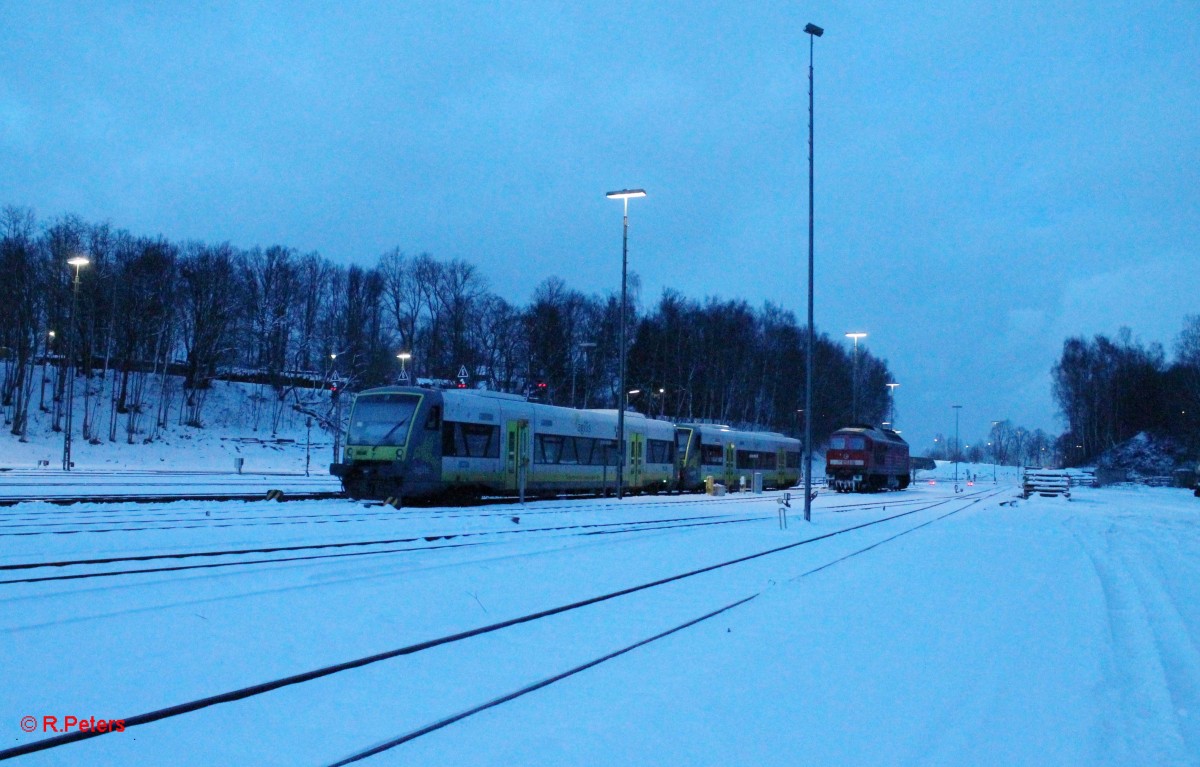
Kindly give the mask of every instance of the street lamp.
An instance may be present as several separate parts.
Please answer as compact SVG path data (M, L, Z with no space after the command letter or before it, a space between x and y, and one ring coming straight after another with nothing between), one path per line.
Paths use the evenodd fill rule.
M993 434L993 441L988 443L991 448L992 446L993 462L993 479L995 484L997 481L996 471L997 463L997 456L999 444L999 435L996 430L996 427L1002 422L998 420L994 420L991 422Z
M805 411L812 413L812 394L814 343L814 137L813 56L814 38L822 36L824 29L808 22L803 31L810 36L809 93L809 127L808 155L809 185L808 266L807 326ZM806 522L811 521L812 482L812 443L811 418L805 418L805 485L804 518Z
M955 471L955 484L958 480L959 446L959 416L962 406L957 404L951 406L955 411L956 424L954 449Z
M587 354L588 350L595 348L597 344L593 342L579 342L576 346L575 351L572 355L572 378L571 401L571 407L574 408L576 400L576 376L578 356L578 352L582 350L585 356L585 368L586 366ZM584 406L586 409L586 388L585 391L585 399Z
M894 424L894 391L900 384L892 382L885 385L889 388L889 415L890 423Z
M867 334L862 332L849 332L844 335L854 340L854 347L852 369L852 422L856 424L858 420L857 407L858 375L858 340L867 336Z
M86 258L79 255L66 261L68 265L75 267L75 274L73 282L72 302L70 312L67 366L67 386L63 457L63 471L70 471L72 466L71 451L73 404L74 372L74 341L77 334L75 326L76 311L80 281L80 269L91 262Z
M405 352L401 352L395 356L400 360L402 369L401 372L400 379L403 383L408 381L408 375L406 369L406 362L412 357L411 353Z
M39 408L42 412L46 412L45 401L45 391L48 378L47 373L51 352L50 347L54 340L56 335L54 330L49 330L43 347L42 366L42 377L39 404Z
M626 382L626 326L628 230L628 199L646 197L646 192L642 189L626 189L607 193L607 199L622 199L624 211L623 220L621 292L619 346L619 398L617 439L619 455L616 476L616 496L619 501L623 496L623 473L627 450L624 436L625 410L627 405Z

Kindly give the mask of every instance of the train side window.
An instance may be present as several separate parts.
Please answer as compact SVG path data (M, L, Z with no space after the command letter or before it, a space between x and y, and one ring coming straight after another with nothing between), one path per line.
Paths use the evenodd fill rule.
M496 426L468 423L463 423L458 425L461 429L462 435L462 442L465 448L465 454L471 457L498 457L499 440L498 435L499 430Z
M763 453L755 451L739 450L737 453L737 468L742 469L762 469L775 468L775 457L773 453Z
M438 430L441 426L441 406L435 406L430 409L429 416L424 427L428 430Z
M558 464L561 457L563 444L563 437L556 435L538 435L535 457L535 462L546 464Z
M710 444L701 444L701 463L707 465L719 465L724 463L722 446L718 444L714 445Z
M648 459L648 463L664 464L665 463L673 463L674 459L673 454L674 443L666 440L652 440L647 440Z
M577 452L576 438L572 437L563 438L562 450L559 463L564 464L579 464Z
M580 465L590 465L599 461L593 461L593 449L595 444L595 440L591 438L579 437L575 437L577 460Z
M618 462L619 456L616 440L597 440L593 453L593 465L601 465L616 466Z
M786 452L786 468L793 469L799 469L801 462L801 453L797 452Z
M456 422L444 421L442 431L442 455L448 457L454 457L458 455L455 442Z

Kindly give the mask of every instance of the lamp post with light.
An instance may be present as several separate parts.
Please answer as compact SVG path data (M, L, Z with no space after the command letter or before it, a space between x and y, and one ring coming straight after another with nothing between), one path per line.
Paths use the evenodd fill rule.
M814 372L813 360L814 352L814 136L813 55L814 39L823 35L824 29L808 22L803 31L810 36L809 89L808 185L809 189L808 222L808 281L806 365L805 411L812 413L812 384ZM806 522L811 521L812 479L812 445L811 416L805 420L805 485L804 518Z
M955 431L954 456L955 464L955 483L958 483L958 468L960 448L959 447L959 415L962 405L956 404L951 406L955 411L956 428Z
M901 384L892 382L886 384L889 390L889 420L894 430L894 390Z
M993 465L993 477L994 485L997 481L997 463L999 443L999 434L997 428L1001 421L997 420L991 421L993 434L992 435L992 441L987 444L992 447Z
M63 471L70 471L72 467L71 451L73 408L73 394L75 373L74 366L74 343L77 332L75 325L81 268L89 264L89 260L82 256L77 256L66 261L69 265L75 267L68 332L68 354L66 363L67 381L63 458Z
M48 379L47 373L51 352L50 346L54 339L56 334L54 330L49 330L46 335L42 360L42 374L41 387L39 401L39 410L46 412L48 410L45 405L45 391Z
M618 447L618 459L616 475L616 496L619 501L623 496L624 467L626 459L626 448L624 430L627 401L626 378L626 334L627 288L628 234L628 199L646 197L646 192L642 189L626 189L607 193L606 198L623 200L623 218L622 259L619 345L619 391L617 439Z
M409 381L406 369L406 362L413 357L410 352L401 352L396 355L397 359L400 360L401 366L401 371L400 378L401 382L406 384Z
M867 336L867 334L862 332L849 332L844 335L853 339L854 343L852 366L852 423L858 423L858 418L857 404L858 398L858 340Z
M594 348L598 345L593 342L580 342L575 345L575 349L572 355L571 402L571 408L576 407L576 382L578 355L580 351L583 351L585 358L585 368L587 365L587 354L589 350ZM586 408L586 386L585 388L584 408Z

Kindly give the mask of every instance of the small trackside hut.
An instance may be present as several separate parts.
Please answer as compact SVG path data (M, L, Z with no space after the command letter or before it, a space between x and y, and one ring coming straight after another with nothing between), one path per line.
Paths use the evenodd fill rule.
M908 487L910 479L910 460L908 443L894 430L863 424L857 424L837 430L831 436L826 458L827 485L839 492L873 492L887 489L902 490Z

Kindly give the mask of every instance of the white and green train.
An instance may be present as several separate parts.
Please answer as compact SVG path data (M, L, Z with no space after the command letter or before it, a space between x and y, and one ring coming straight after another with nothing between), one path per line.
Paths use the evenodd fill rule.
M618 456L616 410L581 410L530 402L516 395L474 390L440 390L412 387L383 387L360 392L351 410L342 461L329 467L352 498L411 499L445 496L517 495L549 496L561 493L606 493L615 491ZM711 425L677 425L627 411L625 421L625 461L623 483L625 491L637 493L701 489L707 476L735 487L741 477L762 471L765 486L789 487L799 479L799 441L781 435L735 431Z

